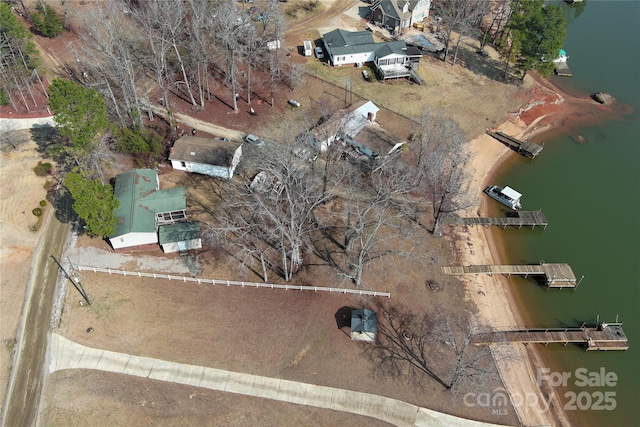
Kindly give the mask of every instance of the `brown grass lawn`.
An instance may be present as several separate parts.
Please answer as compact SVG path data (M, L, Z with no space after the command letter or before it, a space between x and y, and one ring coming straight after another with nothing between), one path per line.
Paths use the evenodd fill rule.
M499 416L461 404L466 390L492 390L501 385L498 379L490 377L481 385L464 383L457 393L447 391L429 377L393 377L369 356L370 345L351 341L346 328L338 329L336 314L342 307L361 307L372 300L336 294L210 286L82 272L81 278L94 303L91 307L79 306L76 291L69 288L59 333L82 344L116 351L384 395L448 413L499 423L516 423L515 415ZM177 101L173 110L229 128L267 136L275 133L274 126L287 118L317 120L318 103L344 108L346 101L371 100L382 108L377 121L386 129L404 140L415 130L412 120L425 108L441 109L456 120L471 139L505 120L508 112L516 111L526 100L519 96L524 87L506 85L426 55L418 70L425 83L421 86L405 81L363 81L360 68L330 68L312 57L307 59L293 52L289 60L305 64L309 77L293 91L285 88L278 92L275 107L258 98L250 105L258 111L258 116L247 115L249 105L241 103L241 111L234 114L224 102L214 101L201 112ZM60 372L48 377L40 419L43 425L228 425L353 425L382 423L356 416L141 379L96 372ZM441 275L440 267L457 259L448 237L436 239L424 232L413 258L389 258L367 270L364 279L369 287L393 294L381 303L419 317L439 309L458 319L475 310L466 300L464 287L454 278ZM237 262L210 245L199 256L205 278L259 281L256 275L238 272ZM294 280L298 283L325 286L344 285L328 267L310 265ZM190 180L184 174L171 172L162 165L161 185L183 185ZM78 244L107 248L104 242L82 238ZM291 109L285 102L291 97L303 103L301 109ZM448 357L434 350L430 360ZM437 291L426 285L430 280L439 283ZM220 96L227 96L226 88L220 87ZM352 94L344 89L349 81ZM316 262L309 254L308 264Z

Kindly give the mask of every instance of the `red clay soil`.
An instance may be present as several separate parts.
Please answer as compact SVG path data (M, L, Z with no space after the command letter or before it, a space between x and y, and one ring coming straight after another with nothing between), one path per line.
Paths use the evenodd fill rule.
M16 110L10 105L4 106L0 105L0 118L39 118L52 116L52 114L47 107L47 98L40 84L36 83L33 87L32 93L25 100L27 104L26 106L18 96L15 96L16 106ZM49 81L45 76L42 76L43 83L48 91Z
M558 132L574 134L577 126L587 123L595 125L616 119L631 112L631 106L616 103L609 106L601 105L589 96L574 96L567 93L547 79L540 78L536 73L532 72L531 75L537 84L525 94L529 99L527 105L521 108L518 115L527 126L536 121L542 126L548 126Z

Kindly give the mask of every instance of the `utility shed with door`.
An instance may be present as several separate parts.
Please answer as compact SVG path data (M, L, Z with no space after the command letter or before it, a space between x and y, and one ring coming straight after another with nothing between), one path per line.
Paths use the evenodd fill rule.
M352 311L351 318L351 339L359 341L367 341L371 342L375 341L377 332L377 317L375 313L368 309L358 309Z
M196 221L192 221L159 226L158 237L159 243L165 253L184 252L194 249L200 249L202 246L200 235L200 224Z
M174 169L226 179L231 179L235 170L241 159L242 155L242 144L218 139L205 138L186 135L175 141L170 153L169 158Z

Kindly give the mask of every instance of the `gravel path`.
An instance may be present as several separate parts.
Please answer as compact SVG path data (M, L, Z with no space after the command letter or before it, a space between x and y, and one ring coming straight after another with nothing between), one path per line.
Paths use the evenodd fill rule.
M100 249L94 247L80 248L76 247L75 240L68 248L65 254L65 262L71 261L74 265L80 265L93 267L156 272L171 273L190 276L191 274L184 258L175 258L171 259L155 256L135 254L117 253Z

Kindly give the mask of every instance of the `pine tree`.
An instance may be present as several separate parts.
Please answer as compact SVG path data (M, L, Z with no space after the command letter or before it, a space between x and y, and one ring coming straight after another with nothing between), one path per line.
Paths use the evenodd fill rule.
M111 187L102 183L99 179L93 179L87 178L78 172L71 172L66 177L65 184L74 199L73 208L80 218L84 220L86 224L87 232L91 235L105 237L112 235L115 231L117 226L117 221L114 213L119 206L119 201L115 196Z
M93 89L86 88L74 82L56 78L52 82L49 88L50 94L49 104L54 112L54 119L61 135L69 138L75 149L87 152L91 150L94 146L96 138L99 134L109 128L110 124L105 103L101 95Z
M62 20L51 6L45 3L44 4L44 8L41 4L38 5L37 10L32 16L32 21L35 28L42 34L47 37L52 38L60 34L64 29Z

